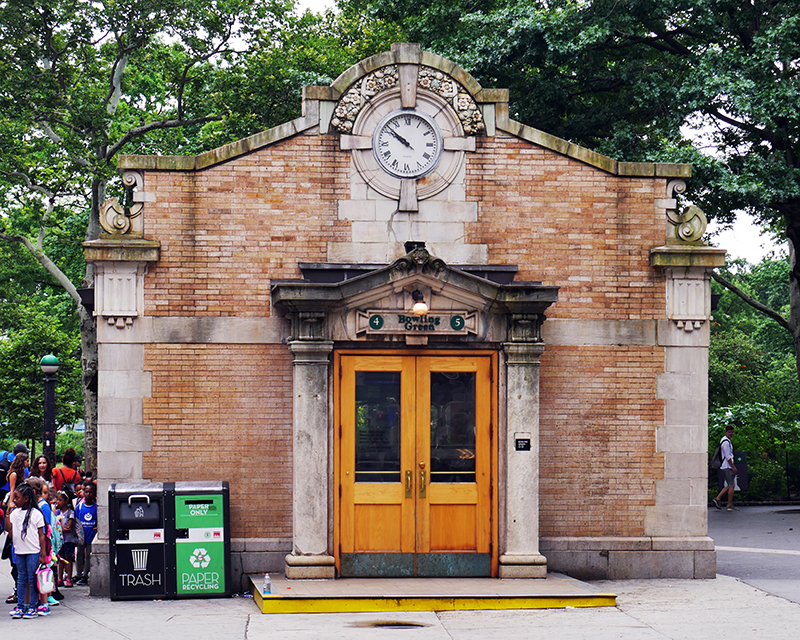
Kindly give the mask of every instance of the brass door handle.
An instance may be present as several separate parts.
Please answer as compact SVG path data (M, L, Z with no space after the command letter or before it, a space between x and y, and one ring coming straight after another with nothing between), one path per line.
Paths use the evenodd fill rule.
M405 498L413 498L413 472L409 470L405 472Z
M426 471L420 470L419 475L420 473L419 480L419 498L426 498Z

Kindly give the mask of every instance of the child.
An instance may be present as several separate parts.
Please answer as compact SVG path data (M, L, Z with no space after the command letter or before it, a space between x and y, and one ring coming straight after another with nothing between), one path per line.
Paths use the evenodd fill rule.
M83 492L84 498L78 504L75 511L77 521L84 531L84 544L78 544L76 562L76 583L89 584L90 561L92 544L97 532L97 522L96 485L91 480L86 480L83 485Z
M77 539L75 532L75 528L77 524L70 500L67 494L63 491L57 492L57 504L59 512L58 516L62 532L62 544L58 555L59 561L59 583L66 587L73 587L72 578L72 567Z
M52 548L52 535L54 520L54 516L50 505L47 499L48 495L48 484L42 477L30 476L26 482L33 488L37 501L37 505L44 517L44 527L46 542L46 549L45 553L47 562L43 563L50 567L53 561ZM39 616L45 616L50 615L51 611L48 605L49 601L49 594L38 592L39 602L37 612ZM55 599L50 598L53 602L57 603Z
M23 483L16 487L13 496L14 509L5 519L5 531L12 536L18 574L17 589L18 599L17 606L11 613L11 617L15 619L24 618L28 619L38 617L36 603L31 603L36 593L36 571L39 565L45 563L45 551L44 516L37 506L34 490L30 485Z

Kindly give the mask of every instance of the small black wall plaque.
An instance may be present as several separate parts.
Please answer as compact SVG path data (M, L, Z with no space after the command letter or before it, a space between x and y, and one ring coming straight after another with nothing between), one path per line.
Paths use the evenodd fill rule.
M531 440L528 438L517 438L515 441L515 449L518 451L531 451Z

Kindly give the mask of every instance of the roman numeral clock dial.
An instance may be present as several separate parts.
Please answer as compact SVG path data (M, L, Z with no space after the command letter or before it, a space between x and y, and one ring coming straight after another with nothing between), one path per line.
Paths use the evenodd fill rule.
M402 109L391 112L380 121L373 134L373 152L378 163L386 172L395 177L403 179L413 179L423 177L435 169L442 155L443 145L442 133L435 121L425 113L411 109Z

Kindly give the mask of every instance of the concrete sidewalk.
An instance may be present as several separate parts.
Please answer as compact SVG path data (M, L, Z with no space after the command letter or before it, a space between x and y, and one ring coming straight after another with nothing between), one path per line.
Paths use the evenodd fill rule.
M766 594L733 578L718 576L716 580L640 580L590 583L597 590L618 593L617 606L592 609L380 613L263 615L259 612L252 598L162 601L113 601L89 596L86 586L63 590L67 597L50 617L33 620L15 620L0 614L0 633L35 633L50 637L79 637L102 640L166 638L170 640L263 640L276 638L295 640L361 639L390 637L415 640L530 639L542 638L607 640L616 639L706 639L721 635L774 640L795 640L800 626L800 605ZM4 561L0 578L0 594L8 595L14 588Z

